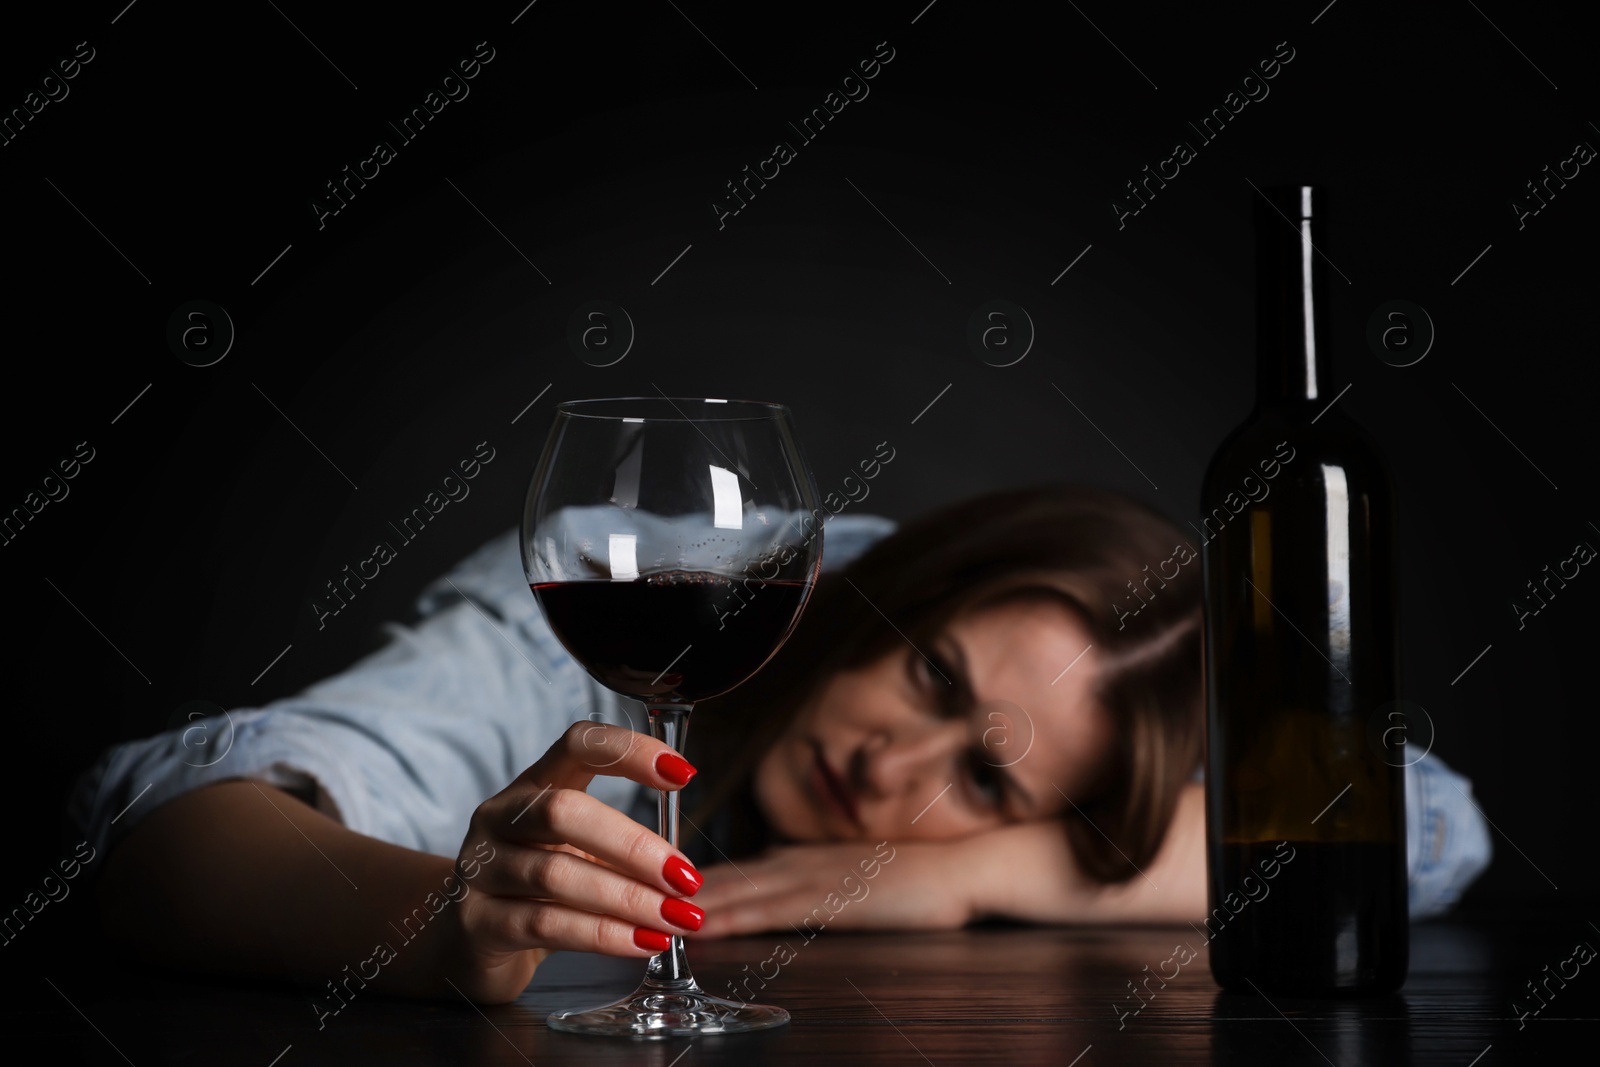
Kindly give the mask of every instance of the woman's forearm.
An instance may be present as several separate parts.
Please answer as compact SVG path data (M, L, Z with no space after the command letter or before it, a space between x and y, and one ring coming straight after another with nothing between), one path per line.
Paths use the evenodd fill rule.
M1039 923L1174 923L1202 921L1206 912L1204 795L1202 786L1193 783L1183 790L1170 829L1156 857L1127 883L1108 887L1083 875L1059 821L1019 824L966 840L975 853L967 865L977 881L972 890L977 917L999 917Z
M355 832L286 793L268 785L238 779L208 786L174 799L146 817L109 856L97 891L104 928L111 939L149 960L185 969L305 981L335 1010L341 1001L364 988L415 996L449 994L442 963L449 917L440 914L468 891L450 859L395 846Z

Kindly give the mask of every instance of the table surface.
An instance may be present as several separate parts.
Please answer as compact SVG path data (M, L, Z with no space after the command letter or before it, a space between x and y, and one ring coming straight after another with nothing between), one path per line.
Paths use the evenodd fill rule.
M643 971L638 962L568 954L552 956L517 1003L482 1009L465 1001L413 1002L360 993L319 1031L310 991L251 982L171 976L117 964L84 968L62 958L10 979L15 994L0 1012L11 1049L24 1032L40 1036L53 1064L233 1064L286 1067L325 1063L563 1065L819 1064L864 1062L932 1067L976 1063L1097 1067L1101 1064L1448 1064L1460 1067L1564 1061L1600 1036L1600 963L1557 978L1579 943L1600 946L1600 930L1579 913L1421 923L1413 928L1409 979L1397 994L1373 1000L1297 1000L1222 993L1209 976L1203 937L1186 928L1035 928L988 926L931 934L823 934L808 942L795 934L690 943L690 961L703 988L720 993L787 942L794 954L756 999L788 1008L791 1024L756 1034L657 1041L573 1036L549 1030L544 1021L551 1010L602 1003L632 990ZM1200 954L1162 988L1155 981L1136 1015L1128 984L1157 969L1185 942ZM1528 993L1527 982L1541 983L1543 1006Z

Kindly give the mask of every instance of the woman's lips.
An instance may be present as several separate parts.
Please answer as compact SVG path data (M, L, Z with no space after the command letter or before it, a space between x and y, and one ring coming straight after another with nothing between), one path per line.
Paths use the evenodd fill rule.
M825 804L855 826L860 824L852 793L829 765L819 743L812 742L815 757L811 775L813 790Z

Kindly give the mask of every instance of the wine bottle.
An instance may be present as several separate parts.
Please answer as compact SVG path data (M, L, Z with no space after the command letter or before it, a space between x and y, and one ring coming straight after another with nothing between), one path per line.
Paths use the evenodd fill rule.
M1402 734L1383 720L1400 695L1395 558L1395 497L1386 464L1369 436L1340 410L1331 372L1325 258L1328 234L1325 193L1304 185L1267 191L1255 201L1258 398L1252 414L1219 446L1203 478L1201 528L1204 579L1209 959L1214 977L1227 990L1316 995L1375 995L1394 990L1405 980L1409 949Z

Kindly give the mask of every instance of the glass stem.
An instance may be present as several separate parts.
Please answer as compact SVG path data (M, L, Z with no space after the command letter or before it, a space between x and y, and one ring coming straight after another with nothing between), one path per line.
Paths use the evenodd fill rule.
M694 980L688 966L683 938L673 933L670 948L650 958L645 982L680 988L694 986ZM651 736L668 744L679 754L683 752L692 705L663 704L648 706ZM660 834L674 849L679 847L680 790L658 792Z

